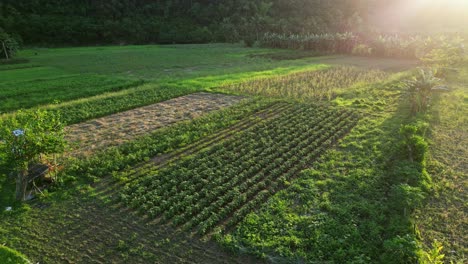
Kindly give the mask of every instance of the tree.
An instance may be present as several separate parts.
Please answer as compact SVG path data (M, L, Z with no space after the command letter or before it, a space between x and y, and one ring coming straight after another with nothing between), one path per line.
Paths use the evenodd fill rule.
M0 121L0 138L3 142L0 146L5 154L8 162L17 175L16 180L16 199L22 201L26 199L26 194L28 183L30 179L29 173L30 165L41 162L41 158L44 159L46 155L63 152L65 147L64 130L64 125L61 121L61 117L59 112L55 112L43 110L32 110L24 111L20 110L13 116Z

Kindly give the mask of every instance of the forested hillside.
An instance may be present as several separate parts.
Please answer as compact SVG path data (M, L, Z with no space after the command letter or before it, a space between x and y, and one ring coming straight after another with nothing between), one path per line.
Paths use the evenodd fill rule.
M350 21L356 20L358 14L362 13L358 8L364 6L359 0L224 0L160 0L156 1L146 0L39 0L2 0L0 4L0 28L13 35L21 38L25 44L69 45L102 44L182 43L195 43L249 40L255 40L265 32L290 33L310 33L339 32L348 30L351 25Z

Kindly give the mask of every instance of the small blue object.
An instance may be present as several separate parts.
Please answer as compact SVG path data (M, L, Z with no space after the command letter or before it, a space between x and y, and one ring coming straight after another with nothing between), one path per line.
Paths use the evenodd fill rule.
M16 137L23 136L24 134L24 130L18 129L16 130L14 130L13 133Z

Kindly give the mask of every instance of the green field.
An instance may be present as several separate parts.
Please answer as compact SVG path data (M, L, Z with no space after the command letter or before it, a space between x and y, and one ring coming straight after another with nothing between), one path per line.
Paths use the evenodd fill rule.
M35 49L22 50L19 57L25 59L24 63L0 65L0 119L6 119L22 108L39 108L61 110L65 123L74 124L89 120L99 128L99 117L157 103L200 91L243 96L240 103L152 131L117 146L102 149L86 156L60 158L60 182L38 192L37 199L23 203L14 201L15 181L10 175L10 165L2 159L8 149L0 149L0 244L23 253L33 262L48 263L429 263L442 253L446 262L466 263L467 247L464 232L466 225L466 133L468 64L458 65L458 71L449 73L446 83L451 90L433 95L430 111L424 114L411 115L406 84L413 74L414 61L341 56L319 56L315 53L240 47L232 44L206 44L208 45L124 46ZM416 159L409 150L414 139L424 146ZM435 241L441 242L442 251L438 253ZM167 118L162 111L155 118ZM0 263L4 252L0 246ZM2 208L14 207L10 212Z
M10 112L18 109L49 105L53 108L61 108L69 118L66 122L73 123L157 102L177 96L208 89L227 83L237 82L249 79L327 67L315 58L306 57L298 60L275 60L268 57L272 54L285 54L285 59L293 53L286 51L275 51L264 49L245 49L238 45L222 44L204 45L138 46L82 48L44 49L23 50L19 55L24 58L29 62L24 63L0 65L0 97L2 101L0 113ZM157 90L166 90L170 97L162 96ZM267 57L255 57L249 55L269 53ZM51 105L56 102L63 102L53 106ZM151 95L156 90L157 95Z

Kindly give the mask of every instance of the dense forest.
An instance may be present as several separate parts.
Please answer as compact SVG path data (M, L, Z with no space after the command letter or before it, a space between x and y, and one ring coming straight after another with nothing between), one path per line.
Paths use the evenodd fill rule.
M428 28L438 27L444 29L451 25L463 25L466 18L462 13L454 16L438 16L441 12L450 11L443 2L431 1L430 6L420 12L433 14L425 18L420 16L404 17L405 11L401 7L402 0L259 0L77 0L2 0L0 4L0 32L4 31L26 45L52 45L56 46L69 45L174 43L238 42L242 40L252 43L262 37L264 33L293 34L320 34L325 33L374 31L380 26L379 32L404 29L423 32ZM418 25L410 26L413 17L417 17Z
M180 43L195 43L254 40L265 32L288 33L309 33L340 32L347 31L363 17L363 8L371 1L353 0L181 0L79 0L3 0L0 4L0 28L27 44L68 45L104 44Z

